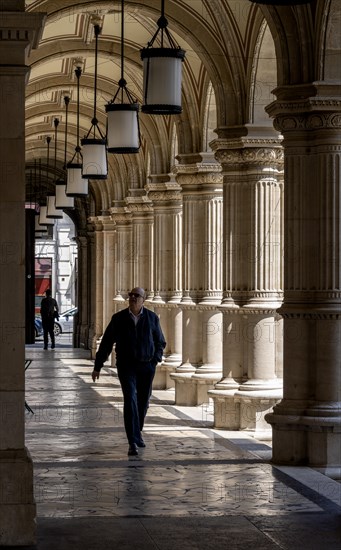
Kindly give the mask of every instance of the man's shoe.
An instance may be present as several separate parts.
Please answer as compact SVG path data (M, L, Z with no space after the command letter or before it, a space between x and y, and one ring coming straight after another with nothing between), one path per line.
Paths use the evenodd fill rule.
M136 445L137 444L130 444L129 447L128 452L128 456L134 456L138 455L138 451Z
M146 445L143 439L141 437L140 440L139 439L136 443L137 446L141 448L145 448L146 446Z
M47 350L48 348L44 346L44 350Z
M51 346L51 349L55 349L55 346Z

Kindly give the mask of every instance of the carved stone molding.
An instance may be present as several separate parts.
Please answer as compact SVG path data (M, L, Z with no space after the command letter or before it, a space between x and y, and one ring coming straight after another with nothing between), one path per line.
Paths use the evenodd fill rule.
M142 213L144 214L153 212L153 206L151 201L146 194L140 196L129 196L125 199L127 206L134 217L134 213Z
M112 220L117 224L129 224L131 221L132 217L131 213L129 209L125 207L112 207L109 209L111 216Z
M220 171L219 173L209 173L191 174L179 174L177 178L178 182L182 187L187 186L197 187L199 192L202 186L207 185L213 185L217 186L222 185L223 181L223 175Z
M284 164L284 152L282 147L273 148L265 147L259 148L231 149L219 149L216 153L217 160L223 164L227 164L230 166L239 167L247 167L247 165L255 166L263 166L263 167L276 165L277 168L281 168Z
M279 115L275 117L274 122L276 129L283 132L299 130L299 131L330 130L341 130L341 113L310 113L305 115Z
M179 176L183 174L195 174L195 175L199 174L201 175L207 173L217 173L221 172L221 166L216 162L209 163L201 163L185 165L177 165L175 171L177 178L177 182Z
M103 229L103 225L102 221L99 216L93 216L88 218L88 222L92 225L94 230L97 231L102 231Z
M167 190L161 191L148 191L148 196L151 201L156 202L181 202L182 200L182 196L180 191L171 191Z

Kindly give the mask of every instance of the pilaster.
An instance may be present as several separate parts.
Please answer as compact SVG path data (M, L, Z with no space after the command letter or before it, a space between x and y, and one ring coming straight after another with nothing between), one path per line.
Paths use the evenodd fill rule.
M207 391L222 377L222 344L220 331L215 328L221 324L221 314L218 309L222 296L222 208L223 192L221 168L212 155L203 153L199 155L182 155L177 170L177 181L182 186L183 206L183 294L180 306L183 312L183 338L182 363L171 376L175 383L177 404L188 405L196 405L208 401Z
M132 253L133 257L132 270L132 285L143 287L146 291L148 301L152 300L154 295L153 288L153 212L152 203L149 199L144 189L129 189L130 194L125 200L132 216L132 238L133 248Z
M0 349L0 400L1 406L0 441L0 515L1 519L0 536L0 546L33 545L36 541L36 526L35 522L36 508L33 491L33 470L31 457L25 445L25 412L24 403L25 381L25 231L25 85L30 70L25 64L25 59L31 48L37 46L44 22L44 14L26 14L24 2L12 2L6 1L1 3L0 32L0 165L1 169L0 200L0 311L1 342Z
M100 216L89 217L89 225L91 225L93 232L89 232L90 241L91 243L91 279L92 283L91 288L91 323L89 333L89 347L91 351L91 357L94 358L96 353L99 341L103 333L104 324L103 323L103 272L104 265L103 244L103 224Z
M284 157L280 139L264 130L264 137L260 129L244 128L235 136L236 130L226 130L226 136L211 142L217 159L221 163L224 176L224 266L223 270L224 288L221 310L223 314L222 332L223 344L223 378L208 395L215 400L215 424L226 429L246 429L264 437L264 431L269 430L263 416L281 397L281 381L278 376L281 358L278 354L280 332L276 329L280 319L276 311L282 300L282 265L283 187L283 167Z
M79 347L83 346L87 349L88 345L89 323L89 305L90 301L89 294L89 260L88 247L89 245L88 236L85 231L78 231L76 239L77 244L78 256L77 294L77 303L78 307L77 320L77 324L75 332L75 338L74 343L75 347Z
M132 270L134 258L134 249L132 233L132 218L130 210L126 206L124 201L115 201L114 206L110 208L111 217L115 225L116 234L115 243L114 268L114 282L115 286L113 295L114 311L116 312L125 307L129 290L133 287L132 278Z
M309 85L283 87L276 90L277 100L268 107L268 112L274 119L275 127L283 133L285 154L285 198L284 301L280 311L284 319L284 390L283 399L266 418L273 428L273 460L278 463L298 464L307 463L328 473L335 469L340 476L341 452L341 367L340 363L341 307L341 147L340 142L341 120L341 102L339 85L316 83Z
M114 278L115 272L114 265L115 267L115 239L116 235L115 230L115 223L111 216L103 216L102 220L103 228L103 275L103 331L106 328L114 312L114 305L115 289L116 283Z
M160 316L160 320L167 344L164 351L165 359L158 366L152 386L157 389L165 389L174 387L174 382L169 376L181 363L182 339L182 312L179 308L182 292L182 203L181 188L171 175L164 174L150 176L151 182L146 185L147 197L152 201L154 216L154 294L153 303L154 311Z

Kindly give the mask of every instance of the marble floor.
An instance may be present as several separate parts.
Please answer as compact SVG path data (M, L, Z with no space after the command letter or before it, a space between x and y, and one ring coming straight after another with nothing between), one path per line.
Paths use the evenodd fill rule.
M271 448L269 442L259 442L245 433L213 429L213 411L211 405L196 407L174 406L174 391L155 391L152 397L144 431L145 449L140 450L138 457L127 457L128 448L123 425L123 409L122 396L115 370L107 363L98 382L93 383L91 377L92 365L88 351L72 348L69 336L62 336L57 341L56 350L43 351L41 341L26 347L26 356L33 360L26 374L26 401L35 413L26 412L26 444L33 458L37 520L38 548L42 550L104 548L167 549L244 549L256 546L261 549L341 549L341 485L310 468L277 467L271 464Z

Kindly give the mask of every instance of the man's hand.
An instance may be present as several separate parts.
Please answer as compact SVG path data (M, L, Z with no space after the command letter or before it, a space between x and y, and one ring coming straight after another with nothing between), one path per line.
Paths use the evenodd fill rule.
M92 376L93 382L97 382L96 381L98 378L99 380L100 372L93 370L92 372Z

